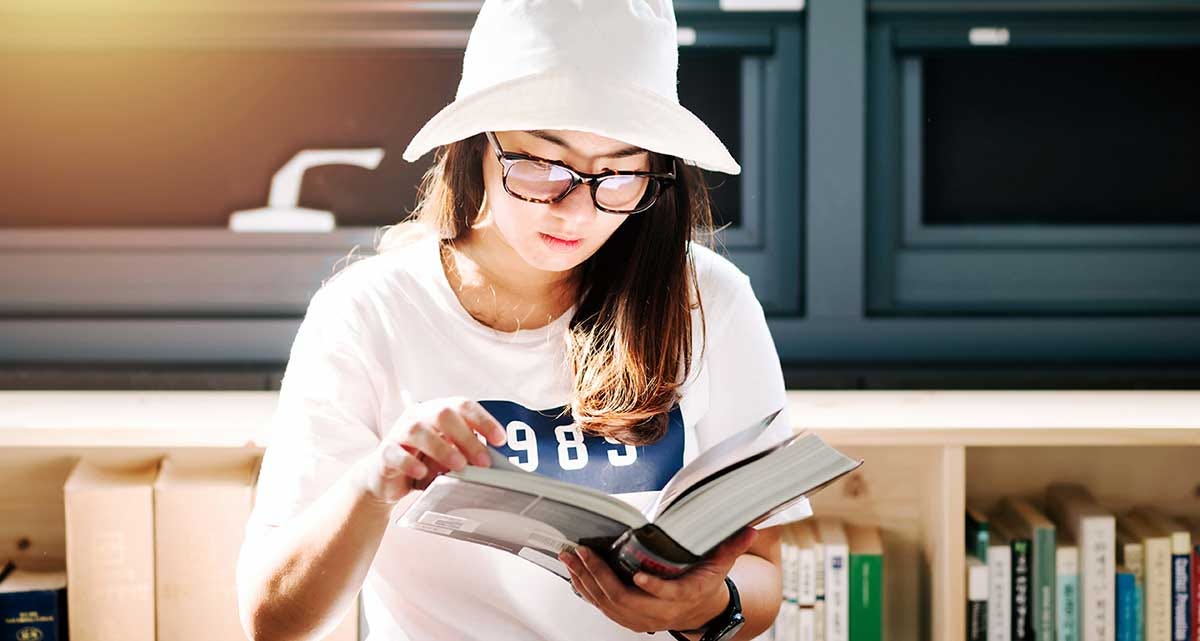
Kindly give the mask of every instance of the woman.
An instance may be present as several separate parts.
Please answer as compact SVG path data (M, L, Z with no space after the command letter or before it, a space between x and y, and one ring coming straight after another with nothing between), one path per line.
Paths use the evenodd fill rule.
M750 638L771 626L781 598L778 525L810 514L804 503L734 537L691 572L673 581L646 577L627 587L593 554L560 556L573 577L570 586L546 570L508 553L391 525L435 475L467 465L487 465L484 440L530 471L598 488L644 507L672 474L707 447L786 403L778 358L748 278L727 260L691 239L712 226L707 197L697 166L736 174L738 166L707 127L679 105L674 90L677 49L671 2L488 0L471 33L457 100L428 122L404 154L410 162L437 147L435 163L426 176L416 217L387 231L375 255L348 265L314 295L291 350L237 574L243 626L253 639L318 639L343 617L361 589L371 639L632 639L657 630L692 639ZM791 427L786 409L771 427L782 437Z

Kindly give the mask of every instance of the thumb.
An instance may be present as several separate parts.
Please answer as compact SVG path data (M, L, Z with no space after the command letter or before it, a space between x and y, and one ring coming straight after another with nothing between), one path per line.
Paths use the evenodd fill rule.
M746 527L727 539L719 545L711 557L701 564L719 570L723 573L728 571L739 557L748 551L757 537L757 530L751 527Z

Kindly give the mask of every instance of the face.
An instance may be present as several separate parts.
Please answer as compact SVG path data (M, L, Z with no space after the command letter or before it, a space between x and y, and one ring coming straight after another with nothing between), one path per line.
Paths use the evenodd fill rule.
M595 253L630 216L605 212L596 208L586 184L579 185L561 201L546 204L525 201L506 193L502 181L503 168L489 144L483 156L487 214L483 217L505 243L531 267L545 271L562 272L573 269ZM519 152L557 161L583 173L598 173L606 169L621 170L649 170L650 157L648 152L617 140L585 132L565 130L495 132L503 151ZM572 244L558 242L546 236L579 241Z

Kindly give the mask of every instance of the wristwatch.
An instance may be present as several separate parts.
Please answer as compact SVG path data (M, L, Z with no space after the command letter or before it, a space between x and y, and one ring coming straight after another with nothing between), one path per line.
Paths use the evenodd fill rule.
M684 631L692 634L703 632L700 641L730 641L745 624L737 588L732 579L727 576L725 582L729 592L729 603L723 611L699 629ZM671 635L676 639L682 641L689 641L681 632L670 630Z

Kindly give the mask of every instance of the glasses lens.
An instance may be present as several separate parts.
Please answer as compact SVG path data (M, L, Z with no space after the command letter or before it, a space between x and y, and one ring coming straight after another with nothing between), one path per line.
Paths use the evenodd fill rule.
M507 175L507 183L508 189L523 197L539 200L552 200L564 192L572 184L572 175L564 169L550 164L527 160L518 160L511 165Z
M599 204L607 209L620 212L629 212L636 211L648 205L648 201L652 201L657 190L652 180L646 176L626 175L617 175L603 178L596 186L596 199Z

